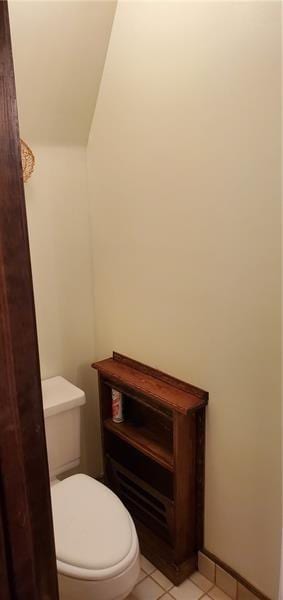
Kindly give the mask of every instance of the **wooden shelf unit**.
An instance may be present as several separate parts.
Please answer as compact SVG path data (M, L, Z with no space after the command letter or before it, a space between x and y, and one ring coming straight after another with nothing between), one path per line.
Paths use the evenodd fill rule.
M115 352L113 357L91 365L98 371L101 415L105 481L118 495L131 513L137 528L142 552L166 575L178 586L196 567L197 551L203 547L205 411L209 393ZM119 424L112 422L112 389L119 390L123 395L125 421Z

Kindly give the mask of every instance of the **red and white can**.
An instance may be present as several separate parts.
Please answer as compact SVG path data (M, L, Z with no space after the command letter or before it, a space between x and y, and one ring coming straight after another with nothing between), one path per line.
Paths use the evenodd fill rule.
M112 418L113 422L118 423L120 423L124 421L123 412L123 402L122 393L112 388Z

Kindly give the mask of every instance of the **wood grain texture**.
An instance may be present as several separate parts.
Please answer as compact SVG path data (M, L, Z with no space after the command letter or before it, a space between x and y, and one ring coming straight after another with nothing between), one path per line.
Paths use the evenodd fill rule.
M104 423L104 427L108 430L112 432L123 440L127 442L144 454L152 458L162 466L168 470L173 471L173 454L162 444L157 441L150 438L147 431L145 431L141 428L137 428L126 422L118 424L114 423L111 419L107 419Z
M187 414L191 411L196 410L206 405L208 401L208 396L207 392L203 391L201 396L200 391L196 394L192 391L194 388L188 384L188 390L184 390L184 382L179 381L180 387L178 384L178 380L148 367L137 362L127 358L127 362L114 358L121 355L115 353L114 357L97 362L92 365L105 379L110 378L112 382L116 382L118 386L123 386L125 390L130 389L139 393L183 414ZM137 366L141 365L142 369ZM162 377L166 377L165 381Z
M148 528L142 523L135 519L135 523L138 531L141 550L144 555L166 576L176 585L180 585L184 581L197 569L197 556L194 554L186 560L178 564L174 562L173 551L170 547L153 532L149 536Z
M40 375L31 271L22 176L16 98L7 3L2 1L0 5L0 196L0 464L0 476L2 500L2 516L5 527L10 579L14 598L21 600L58 600L57 578L50 496L50 491L42 404Z
M117 352L113 351L113 359L126 365L134 368L146 374L149 374L158 379L186 392L194 395L202 399L207 400L208 398L208 393L204 390L189 383L176 378L155 368L151 367L140 362L132 359L128 357Z
M11 576L9 575L8 566L9 548L7 548L4 521L3 509L2 505L1 492L0 493L0 586L1 600L10 600L13 593L13 590L11 584Z
M205 497L205 441L206 443L205 434L206 418L205 409L201 409L196 414L196 487L195 491L196 513L196 548L200 550L203 546L204 540L204 519Z
M189 557L193 555L196 549L196 506L195 502L196 492L196 422L194 413L187 416L176 413L174 415L174 455L175 473L174 482L175 492L174 496L175 500L175 553L174 557L177 564L184 561Z

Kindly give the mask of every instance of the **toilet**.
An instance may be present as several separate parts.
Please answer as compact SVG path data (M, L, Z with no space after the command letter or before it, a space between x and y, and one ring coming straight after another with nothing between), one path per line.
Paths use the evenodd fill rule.
M139 545L136 530L130 515L118 497L103 484L85 474L76 474L59 481L56 477L79 465L80 459L80 408L85 402L85 393L62 377L53 377L42 382L43 402L51 491L60 600L125 600L137 582L140 570Z

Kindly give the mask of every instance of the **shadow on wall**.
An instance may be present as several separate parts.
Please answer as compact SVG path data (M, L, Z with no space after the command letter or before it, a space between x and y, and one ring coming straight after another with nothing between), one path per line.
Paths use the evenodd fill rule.
M86 403L81 412L81 465L80 470L88 474L99 478L103 473L101 443L100 412L99 406L97 377L95 373L88 363L79 367L77 373L77 381L76 385L84 390L86 394Z

